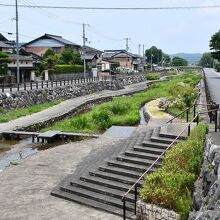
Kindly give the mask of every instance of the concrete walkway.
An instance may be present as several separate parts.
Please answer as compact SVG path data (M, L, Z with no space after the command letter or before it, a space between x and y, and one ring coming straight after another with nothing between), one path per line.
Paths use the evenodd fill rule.
M111 138L104 135L97 139L92 139L84 141L66 144L40 152L19 162L19 165L6 168L3 172L0 172L0 219L5 220L13 219L32 220L80 220L119 220L120 218L114 215L71 202L54 197L50 195L52 189L59 184L62 179L76 170L78 164L91 152L102 147L111 145L119 141L119 138Z
M104 98L120 96L138 92L143 91L147 89L147 82L143 82L135 84L134 84L127 86L125 86L125 89L121 90L114 91L106 90L96 93L79 97L67 100L57 105L43 111L27 116L5 123L0 124L0 132L5 131L17 130L22 127L26 127L46 121L47 121L60 116L66 114L71 111L85 103L89 101L92 101L97 99Z

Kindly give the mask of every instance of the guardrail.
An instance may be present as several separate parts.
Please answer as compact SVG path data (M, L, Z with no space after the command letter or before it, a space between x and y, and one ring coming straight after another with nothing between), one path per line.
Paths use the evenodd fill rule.
M173 123L173 119L174 120L179 117L181 116L186 112L187 113L186 118L186 122L189 122L189 118L190 108L186 108L185 110L180 113L176 116L175 116L166 123Z
M126 202L127 196L134 188L134 213L136 216L137 208L138 189L138 184L149 172L158 161L166 154L169 149L171 149L176 142L183 133L184 132L187 130L188 130L188 136L190 135L191 131L191 127L192 123L196 122L197 126L199 123L199 116L202 114L210 113L211 112L215 112L215 127L217 127L217 115L219 108L217 109L213 109L209 111L199 112L195 115L191 121L187 123L187 124L174 140L172 142L161 155L158 156L158 157L151 165L141 176L129 189L124 195L121 199L123 203L123 219L126 220Z

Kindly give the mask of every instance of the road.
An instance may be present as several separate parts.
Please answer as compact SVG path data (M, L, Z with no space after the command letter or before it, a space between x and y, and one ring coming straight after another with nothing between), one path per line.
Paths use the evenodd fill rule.
M220 73L218 73L213 69L209 68L205 68L205 70L204 68L205 74L207 81L208 86L212 100L219 104L220 104Z

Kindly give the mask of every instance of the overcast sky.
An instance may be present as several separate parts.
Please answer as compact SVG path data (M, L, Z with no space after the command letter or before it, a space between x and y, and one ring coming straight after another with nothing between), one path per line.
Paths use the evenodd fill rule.
M104 11L72 10L19 8L19 18L20 42L27 42L46 33L61 35L65 38L78 44L82 44L82 27L79 23L87 23L91 26L86 27L86 32L88 39L88 45L101 49L120 49L125 48L125 40L122 39L128 37L132 40L129 42L130 50L135 53L138 53L138 44L145 44L146 49L153 45L163 49L166 53L189 52L198 52L202 53L209 50L209 41L212 35L220 29L220 8L216 9L184 10L169 10L163 11L159 10L149 11ZM18 3L28 5L33 4L37 5L76 6L121 7L149 7L172 6L190 6L213 5L220 5L220 0L153 0L113 0L109 1L99 0L18 0ZM15 16L15 8L5 7L0 6L0 34L2 31L9 32L15 32L15 22L13 19ZM13 4L16 0L0 0L0 3L9 3ZM3 33L7 38L12 39L16 36L10 36L6 33Z

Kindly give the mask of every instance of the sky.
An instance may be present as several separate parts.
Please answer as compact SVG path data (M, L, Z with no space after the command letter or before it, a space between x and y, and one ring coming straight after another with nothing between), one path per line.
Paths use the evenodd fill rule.
M100 11L48 9L26 8L19 8L19 42L28 42L46 33L59 35L75 43L82 44L82 23L86 23L86 36L88 39L87 45L93 47L103 50L108 49L125 49L125 38L130 38L129 43L130 52L138 53L138 44L144 45L145 49L154 45L160 48L166 53L171 54L180 52L195 53L201 53L209 51L209 42L212 35L220 29L220 8L212 9L176 10L119 11L114 11L108 10ZM156 0L152 1L148 0L111 0L111 1L97 0L18 0L18 4L33 5L72 6L86 6L109 7L153 7L188 6L220 5L220 0ZM15 35L7 35L8 32L15 32L15 8L0 6L0 32L9 39L15 40ZM0 3L14 4L15 0L0 0Z

